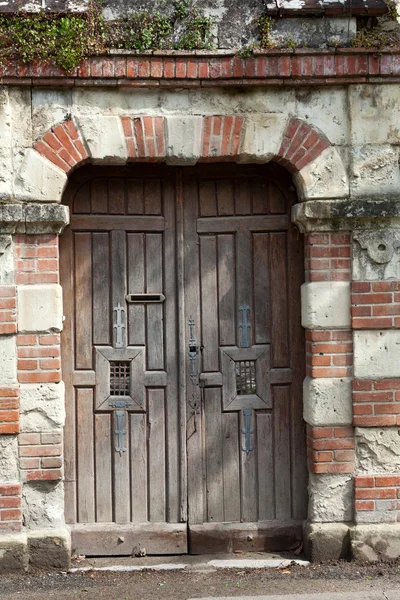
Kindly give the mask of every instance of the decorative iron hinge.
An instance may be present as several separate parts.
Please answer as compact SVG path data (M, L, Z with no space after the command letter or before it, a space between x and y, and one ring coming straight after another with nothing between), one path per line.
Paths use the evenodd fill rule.
M124 324L122 319L122 315L125 314L125 309L119 304L113 309L114 315L114 323L113 327L115 331L115 348L124 348L124 337L123 332L125 328L125 324Z
M244 429L241 429L242 434L245 435L245 447L242 446L242 451L246 452L247 456L253 449L251 442L251 436L254 432L254 429L251 428L251 420L253 411L250 409L246 409L242 411L244 416L245 424Z
M124 423L125 411L117 410L115 413L117 421L117 427L114 432L117 438L116 442L115 451L118 452L121 457L123 453L127 451L124 445L124 436L126 435L126 431L124 427Z
M250 311L250 307L246 305L239 306L239 311L241 314L241 323L238 328L241 329L241 342L240 346L243 348L247 348L250 346L249 339L249 330L251 327L249 320Z

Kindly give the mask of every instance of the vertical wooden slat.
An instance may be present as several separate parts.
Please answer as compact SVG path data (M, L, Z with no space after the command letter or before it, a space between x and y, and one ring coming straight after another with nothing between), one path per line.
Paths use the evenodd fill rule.
M245 418L242 410L240 413L240 447L241 469L241 517L243 522L253 522L257 521L258 513L258 495L257 460L257 437L255 411L252 411L251 418L251 428L253 431L250 438L252 450L247 454L244 450L246 447L245 436L242 432L245 428Z
M116 230L111 232L111 277L112 297L113 323L114 325L116 317L113 309L119 305L123 308L125 312L121 317L125 325L122 331L122 336L124 347L126 344L127 338L126 315L127 310L125 297L127 292L126 287L126 231ZM115 345L116 339L116 330L113 326L113 340Z
M226 345L234 345L236 338L236 318L235 295L235 267L234 244L234 235L218 235L218 289L219 311L219 328L220 338L219 342L221 346Z
M144 198L143 179L129 179L127 182L127 214L144 215Z
M290 207L286 201L286 199L284 195L278 187L274 183L269 183L269 190L270 212L273 214L284 214L290 211Z
M135 523L141 523L148 521L147 506L147 489L148 485L147 476L147 422L146 415L141 413L132 413L130 416L131 457L130 456L131 468L131 520Z
M250 314L248 319L250 323L254 323L253 304L253 285L252 236L251 231L239 231L236 236L236 268L237 278L236 282L237 294L237 301L236 312L238 321L237 334L237 346L242 347L242 331L239 327L241 323L242 314L239 310L241 306L246 306L250 307ZM254 324L248 331L249 346L252 346Z
M78 493L78 522L85 523L91 523L95 521L95 489L94 466L93 413L93 391L89 389L77 389L76 394L77 443L77 469L78 475L77 479Z
M164 265L165 273L164 277L165 295L166 300L164 304L165 316L165 358L167 374L166 405L167 475L167 521L172 522L180 522L182 510L186 514L186 490L182 496L181 483L181 471L187 464L181 455L186 450L183 436L185 432L180 429L186 425L185 412L182 426L179 421L178 359L177 338L177 331L178 327L177 318L178 301L177 296L176 237L175 181L167 177L163 182L163 194L164 212L166 223L166 229L164 235Z
M201 216L216 216L217 212L216 192L214 180L200 180L198 184L199 193L200 213Z
M216 182L217 203L219 216L234 216L234 207L233 186L232 181L228 179L229 180L220 180Z
M201 290L202 314L202 337L203 349L202 354L204 371L215 371L219 370L218 337L218 301L216 259L216 236L200 236Z
M60 279L64 296L64 307L66 318L61 336L61 345L63 376L65 387L65 404L66 418L64 430L64 458L65 518L67 523L75 523L77 519L76 476L76 423L75 394L72 377L74 366L74 312L73 308L75 291L74 285L73 252L73 234L70 228L67 228L60 240Z
M92 214L107 214L108 210L108 184L107 179L103 178L97 178L91 181L91 210Z
M276 518L281 519L290 518L291 514L291 471L290 448L290 386L273 386L274 414L274 436L276 452L275 453L275 494Z
M113 412L112 426L113 428L113 439L112 439L114 467L113 471L114 477L114 518L116 523L126 523L130 522L131 515L130 498L130 489L131 485L130 476L130 446L128 414L126 411L119 411L117 410ZM114 449L119 447L120 441L116 433L118 429L118 411L124 415L122 424L124 433L122 440L123 446L125 450L121 453Z
M112 454L113 450L112 445L113 438L112 433L112 420L109 414L95 414L95 453L96 491L96 522L111 522L113 518L112 495Z
M286 259L287 253L285 233L272 233L270 236L270 244L271 302L271 323L272 333L271 340L272 362L272 367L285 367L289 365L288 315L287 282L287 270Z
M125 214L125 183L124 179L113 178L109 180L109 214L117 214L121 215Z
M145 289L144 272L144 263L145 259L144 252L144 233L127 234L128 256L128 293L144 293ZM145 345L145 308L143 304L128 304L128 343L131 345Z
M254 251L253 258L254 263L253 267L254 271L254 309L255 343L258 344L270 343L270 314L271 308L270 303L269 280L269 258L269 235L262 233L260 234L253 234L253 247Z
M269 205L268 182L265 180L260 178L256 178L252 180L252 214L268 214L269 210L268 203Z
M224 522L235 521L240 521L240 471L239 454L240 450L239 445L239 421L237 413L222 413L222 419L223 471L224 511Z
M270 520L275 518L275 501L274 478L274 445L272 415L273 414L261 411L256 413L257 433L257 450L258 472L258 520Z
M83 185L78 191L74 199L73 206L73 214L90 214L91 210L91 189L90 182Z
M251 214L251 189L248 180L244 179L240 179L235 181L235 215L247 215Z
M165 475L166 471L165 442L165 407L164 390L158 389L150 389L148 392L148 411L149 433L148 451L149 471L149 520L152 522L160 522L165 521L166 515L166 488Z
M93 336L93 345L110 345L110 320L112 317L112 313L110 305L110 278L109 233L93 233Z
M222 426L221 405L220 390L215 388L204 389L205 431L206 471L207 481L207 520L210 522L222 522L224 519L223 457L222 436Z
M75 364L77 369L92 369L92 246L90 233L75 234L75 332L75 341L76 345Z
M158 303L156 304L150 304L146 306L147 344L146 343L147 355L147 367L149 370L156 369L164 369L164 325L163 321L164 317L164 308L162 304ZM146 271L147 293L163 293L163 265L162 261L163 245L163 240L161 234L146 234Z
M161 181L158 179L149 179L145 180L144 187L144 199L145 215L161 215L162 213Z

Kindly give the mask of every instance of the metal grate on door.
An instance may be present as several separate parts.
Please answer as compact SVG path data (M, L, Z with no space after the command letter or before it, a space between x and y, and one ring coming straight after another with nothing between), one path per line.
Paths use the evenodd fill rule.
M130 361L110 361L110 396L130 396Z
M236 368L236 386L238 395L247 395L256 394L256 361L252 360L244 360L235 362Z

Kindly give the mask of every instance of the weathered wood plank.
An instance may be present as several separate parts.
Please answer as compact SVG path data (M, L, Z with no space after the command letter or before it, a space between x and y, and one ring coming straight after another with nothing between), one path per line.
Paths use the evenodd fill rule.
M280 214L279 213L283 214L287 213L290 208L289 203L286 202L285 196L275 183L269 182L269 190L270 213Z
M245 417L242 410L240 413L240 450L241 472L241 520L244 522L255 522L258 518L258 491L257 468L257 437L255 411L251 410L250 426L253 432L250 436L251 451L247 453L245 450L246 446L246 437L243 432L245 429Z
M218 216L234 216L234 206L233 185L231 180L218 180L216 183L217 205L218 209Z
M144 251L144 233L135 233L133 234L128 234L127 240L128 250L128 293L144 293L145 289L145 283L144 264L145 260ZM127 308L129 317L128 322L128 340L130 345L145 345L146 341L145 328L145 308L143 304L136 304L128 303Z
M147 369L152 370L160 370L164 369L164 306L161 304L150 304L146 306L146 319L147 339L146 343L147 357ZM164 290L163 273L163 240L161 234L146 234L146 269L147 293L162 293Z
M125 348L127 341L127 328L126 324L127 314L127 309L125 300L127 292L127 267L126 244L126 232L117 230L111 232L111 292L113 315L113 325L116 323L116 315L114 312L115 308L119 305L123 308L122 321L125 326L122 330L121 335L123 345ZM112 337L115 348L117 337L117 329L113 326L113 335Z
M113 420L112 424L113 430L113 439L112 443L113 449L113 460L114 466L113 470L114 480L114 519L116 523L128 523L131 519L130 492L130 445L128 414L125 410L115 410L113 413ZM118 415L121 415L123 420L119 421ZM122 431L122 436L118 436L118 431Z
M274 467L274 455L273 418L271 413L263 412L256 412L257 434L257 450L258 472L258 520L271 520L275 518Z
M82 523L91 523L95 521L95 489L94 466L93 413L93 391L89 389L78 389L76 392L77 414L77 479L78 501L78 521Z
M240 311L240 307L247 307L251 310L248 313L248 321L251 325L247 333L249 347L251 347L253 342L254 329L253 298L253 274L252 265L253 261L252 256L252 234L248 231L239 231L236 236L236 286L237 302L236 306L237 322L237 345L242 348L243 334L243 330L239 327L242 323L242 314Z
M73 213L78 214L90 214L91 210L91 190L90 181L81 186L75 196L73 204Z
M286 230L290 223L289 217L285 215L281 216L245 216L221 217L217 219L213 218L204 217L197 219L197 231L199 234L204 233L234 233L238 231L264 232ZM86 217L77 217L75 218L83 221Z
M92 369L92 245L90 233L83 233L74 235L75 257L75 360L75 368L80 369Z
M235 274L234 251L234 235L218 235L218 290L219 312L219 342L221 346L235 344L236 336L236 318L235 295Z
M147 510L148 504L147 450L147 418L145 414L130 414L130 432L131 444L130 448L131 454L131 519L133 523L141 523L148 521L148 514Z
M97 178L91 181L91 210L92 214L107 214L108 210L108 183L107 179L103 178Z
M143 179L129 179L127 182L127 213L130 215L144 215L144 198Z
M216 192L215 187L215 180L202 180L198 183L200 211L201 216L216 216L217 214Z
M260 178L256 178L252 180L252 214L266 214L270 211L268 209L269 199L268 180Z
M220 390L215 388L204 389L205 430L206 475L207 477L207 521L216 522L224 521L224 504L223 471L222 426Z
M96 497L96 522L111 522L113 518L112 493L112 454L113 450L112 445L113 438L112 433L112 420L109 414L95 414L95 467L96 479L95 483Z
M235 215L247 215L251 214L251 200L250 189L248 180L244 179L236 179L234 188L235 202Z
M110 305L110 287L111 289L110 268L109 235L106 233L93 233L93 240L92 238L93 249L93 345L110 345L110 340L111 326L110 320L112 313Z
M271 333L272 367L285 367L289 366L289 354L288 321L289 317L288 312L287 268L287 257L286 234L281 234L275 233L270 235L270 263L271 283L270 287L271 317Z
M161 181L158 179L146 179L144 186L144 197L145 215L161 215L162 211Z
M118 178L114 178L109 181L109 213L115 215L125 215L125 180Z
M291 474L290 441L290 386L284 386L278 387L273 387L274 411L274 431L275 449L275 495L276 519L285 519L291 517Z
M161 522L166 520L166 492L165 469L166 464L165 447L166 442L165 435L165 403L164 390L153 389L148 391L148 417L149 429L148 454L149 468L148 472L149 480L149 518L151 522Z
M216 236L202 236L200 239L200 258L201 270L200 274L201 282L202 322L202 340L203 348L202 355L204 371L216 371L219 369L218 316L218 298L217 283L216 254Z
M237 413L226 413L222 415L223 430L222 433L223 455L223 479L224 501L224 521L240 521L241 514L240 503L240 465L239 458L240 454L239 441L239 422Z
M129 216L115 215L111 216L105 215L97 215L95 216L71 216L71 226L74 231L90 230L94 229L98 231L102 231L121 230L133 232L152 231L163 231L165 228L165 221L163 216Z
M271 309L270 302L268 258L269 252L269 234L253 234L253 261L254 283L254 302L255 344L264 344L270 342L270 321Z

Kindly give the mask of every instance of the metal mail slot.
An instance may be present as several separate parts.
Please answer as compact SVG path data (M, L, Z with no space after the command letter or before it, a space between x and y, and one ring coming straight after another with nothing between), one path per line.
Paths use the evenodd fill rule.
M165 296L162 294L143 293L145 294L128 294L126 297L126 301L129 303L163 303L165 300Z

